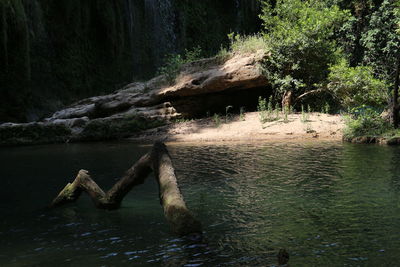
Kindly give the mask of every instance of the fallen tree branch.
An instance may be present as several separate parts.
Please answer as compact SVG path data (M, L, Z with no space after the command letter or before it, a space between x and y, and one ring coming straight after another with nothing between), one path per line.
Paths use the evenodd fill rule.
M159 187L160 202L164 210L164 214L167 220L170 224L173 232L179 235L185 235L194 233L201 234L201 224L195 219L193 215L188 209L178 186L177 180L172 162L165 144L156 141L151 151L140 158L110 190L106 193L94 182L86 170L80 170L73 183L68 183L65 187L51 203L51 207L56 207L76 201L84 190L89 195L97 208L111 210L119 208L122 201L126 194L135 186L143 183L149 174L154 171Z
M324 88L319 88L321 89L317 89L309 91L308 91L302 94L295 99L294 104L295 104L300 100L303 98L304 98L310 95L319 93L324 92L328 92L328 90Z

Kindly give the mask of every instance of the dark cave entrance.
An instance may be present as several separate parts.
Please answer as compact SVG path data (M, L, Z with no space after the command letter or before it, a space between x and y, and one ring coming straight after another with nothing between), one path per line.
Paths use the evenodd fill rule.
M227 106L231 106L229 113L239 114L242 107L245 112L257 111L258 100L260 96L267 99L271 96L273 92L271 87L263 87L259 87L247 89L230 89L226 91L220 92L181 98L178 98L170 101L172 105L177 111L177 112L182 114L184 118L200 118L212 116L214 114L225 114Z

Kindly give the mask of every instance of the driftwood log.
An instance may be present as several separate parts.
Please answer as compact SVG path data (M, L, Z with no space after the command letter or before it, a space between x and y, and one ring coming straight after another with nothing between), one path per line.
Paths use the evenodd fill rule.
M178 186L177 180L172 162L165 144L157 141L153 146L150 152L141 157L125 174L108 192L104 192L91 178L88 171L84 170L80 170L73 183L68 183L65 187L51 203L51 207L57 207L77 200L82 192L88 193L97 208L111 210L119 208L122 200L131 189L135 186L143 183L147 176L153 171L159 186L160 201L164 210L164 214L171 227L172 231L181 236L190 234L201 235L201 223L195 219L193 215L188 209Z

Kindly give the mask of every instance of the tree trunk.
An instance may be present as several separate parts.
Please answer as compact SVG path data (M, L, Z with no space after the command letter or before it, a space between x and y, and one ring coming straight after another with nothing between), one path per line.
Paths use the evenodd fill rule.
M287 109L289 110L292 105L293 99L293 95L292 97L293 92L291 91L285 91L283 95L282 102L282 109L288 108Z
M110 210L119 208L122 200L129 191L135 186L143 183L147 176L153 171L159 186L160 201L163 208L165 217L170 224L173 232L179 235L197 234L201 236L201 223L195 219L193 215L188 209L178 186L177 180L170 156L165 145L160 142L156 142L151 151L140 158L110 190L106 193L94 182L86 170L80 170L73 183L68 183L65 187L51 203L51 207L57 207L77 200L83 191L87 192L97 208Z
M393 124L394 128L398 128L399 126L399 106L398 102L399 90L399 74L400 62L400 54L397 59L396 69L395 74L395 78L393 94L393 103L392 112Z

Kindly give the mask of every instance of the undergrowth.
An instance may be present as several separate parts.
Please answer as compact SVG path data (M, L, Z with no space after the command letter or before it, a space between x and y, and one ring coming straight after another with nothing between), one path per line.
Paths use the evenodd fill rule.
M164 65L158 69L158 74L161 75L165 75L166 80L169 84L173 84L180 71L181 71L182 65L191 62L201 59L202 52L201 48L198 46L196 47L195 47L190 50L185 49L185 51L183 55L177 54L170 54L166 55L164 61Z
M263 123L275 121L280 119L279 105L277 103L274 110L272 102L272 96L270 96L268 101L260 96L258 100L258 103L257 110L259 113L259 118L261 123Z
M380 116L380 112L373 108L366 106L360 106L362 107L355 108L351 110L350 114L345 117L345 127L343 133L345 139L353 139L353 138L366 136L371 137L390 137L397 136L400 134L399 130L394 129L392 125L385 119Z
M228 34L229 42L229 48L222 46L216 56L217 62L222 63L229 59L233 54L238 53L236 54L254 53L260 50L268 51L268 45L265 38L260 34L250 35L247 36L234 33Z
M241 53L254 53L260 50L266 51L268 50L268 46L266 40L259 34L245 36L240 34L230 33L228 37L230 41L230 51L236 53L234 52Z

